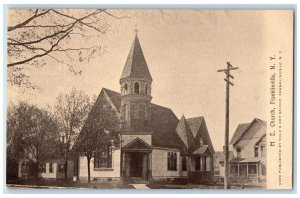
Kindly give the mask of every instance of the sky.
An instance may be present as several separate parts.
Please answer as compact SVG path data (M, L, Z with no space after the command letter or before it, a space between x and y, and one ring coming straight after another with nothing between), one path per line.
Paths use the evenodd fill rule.
M68 93L73 87L85 91L89 96L98 95L103 87L120 92L119 80L135 35L134 29L138 28L138 36L153 80L152 87L152 102L172 109L179 119L183 114L186 118L204 116L213 145L216 151L220 151L224 143L225 121L225 74L216 71L225 68L228 61L239 69L232 72L234 85L230 89L230 139L239 124L251 122L255 118L266 120L267 98L268 93L267 82L268 59L273 49L278 49L274 46L285 42L283 29L292 28L292 23L288 22L292 16L290 12L285 11L225 10L167 10L163 12L156 10L109 10L114 14L120 16L131 16L122 19L108 18L110 29L103 37L89 41L93 43L99 43L105 47L105 52L102 56L96 57L87 63L82 63L78 66L82 71L82 75L74 75L66 66L49 59L43 68L30 68L31 81L40 89L29 89L25 90L8 85L7 94L8 101L17 101L24 100L41 107L54 104L57 97L60 93Z

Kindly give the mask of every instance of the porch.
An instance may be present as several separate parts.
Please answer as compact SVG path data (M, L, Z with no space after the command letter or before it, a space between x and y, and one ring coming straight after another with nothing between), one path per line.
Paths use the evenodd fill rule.
M151 167L152 151L152 147L139 138L136 138L136 139L121 148L121 176L124 180L131 181L136 181L140 182L147 181L151 178L152 169Z

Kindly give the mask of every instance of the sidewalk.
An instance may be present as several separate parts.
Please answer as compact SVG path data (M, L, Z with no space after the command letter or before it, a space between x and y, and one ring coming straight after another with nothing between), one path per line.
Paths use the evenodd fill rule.
M145 185L147 184L128 184L134 187L134 189L142 189L140 190L151 189Z

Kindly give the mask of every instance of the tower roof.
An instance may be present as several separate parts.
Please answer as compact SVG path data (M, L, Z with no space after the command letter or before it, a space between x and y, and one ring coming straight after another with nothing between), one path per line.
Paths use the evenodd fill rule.
M137 35L136 35L133 43L128 56L122 73L121 78L122 79L129 77L145 78L152 81L152 78L147 65L141 46Z

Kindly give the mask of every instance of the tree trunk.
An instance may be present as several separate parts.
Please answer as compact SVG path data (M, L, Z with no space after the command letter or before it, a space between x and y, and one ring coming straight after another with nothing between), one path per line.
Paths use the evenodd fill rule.
M39 149L37 145L36 147L36 168L35 179L38 180L39 178L39 162L40 164L39 159Z
M88 183L90 183L90 162L91 158L89 157L87 157L88 173Z
M65 161L64 165L65 179L66 181L68 178L68 149L66 149L65 154Z

